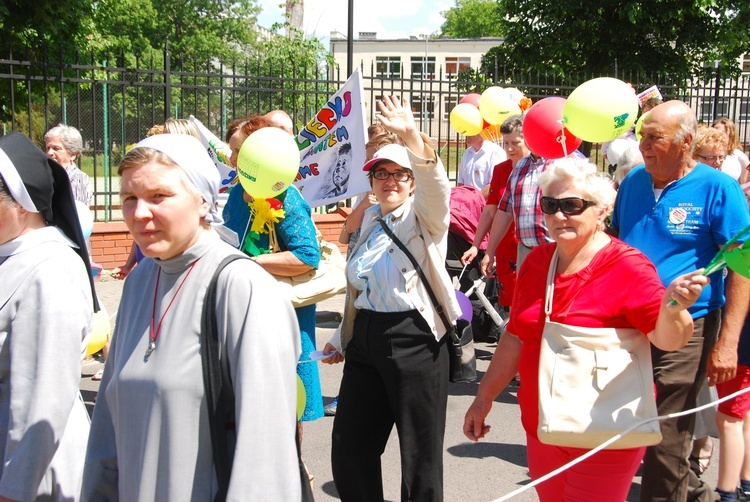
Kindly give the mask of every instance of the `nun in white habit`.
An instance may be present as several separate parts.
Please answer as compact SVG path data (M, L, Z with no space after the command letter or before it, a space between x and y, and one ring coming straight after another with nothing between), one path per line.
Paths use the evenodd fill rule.
M88 415L79 392L82 351L90 333L92 311L98 310L85 243L78 220L69 180L63 168L20 133L14 132L0 139L0 458L0 500L76 500L79 496L89 427Z
M200 321L206 288L217 267L226 256L241 253L220 238L223 223L216 202L220 180L216 168L199 141L187 135L156 135L139 142L125 157L118 168L122 179L121 197L125 222L146 258L129 275L125 283L109 355L93 416L84 476L83 500L165 501L212 501L218 491L202 375ZM288 501L300 499L300 475L294 438L296 423L296 366L300 351L297 322L291 304L278 293L276 281L252 260L243 259L232 262L219 277L217 312L221 357L229 372L235 396L235 409L223 431L229 444L231 473L227 499Z

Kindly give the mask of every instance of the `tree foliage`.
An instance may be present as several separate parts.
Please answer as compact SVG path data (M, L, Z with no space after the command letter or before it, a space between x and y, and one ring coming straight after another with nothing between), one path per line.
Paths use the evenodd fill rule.
M161 50L167 37L174 53L186 58L224 58L254 51L258 40L257 15L260 9L255 0L100 0L93 14L98 33L100 47L115 51L138 52L149 48Z
M581 2L577 0L498 0L499 12L498 22L505 36L505 43L489 51L482 60L484 69L496 58L509 69L519 70L536 70L559 74L581 71L596 73L612 73L615 69L633 71L656 71L677 73L700 72L704 65L719 60L724 68L734 72L739 71L738 56L750 50L750 13L745 0L654 0L647 2L636 0L604 0L597 2Z
M0 0L0 33L5 44L9 43L17 47L22 46L37 47L45 43L63 41L74 44L82 42L92 29L90 15L92 11L92 2L88 0Z
M497 37L502 36L502 30L498 22L499 16L497 0L456 0L455 6L446 11L441 12L445 19L440 30L440 35L452 38L466 38Z

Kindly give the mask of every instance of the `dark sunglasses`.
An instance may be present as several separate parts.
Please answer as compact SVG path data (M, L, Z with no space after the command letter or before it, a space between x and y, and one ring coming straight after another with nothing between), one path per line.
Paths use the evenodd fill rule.
M595 206L596 202L590 201L577 197L571 197L559 199L543 196L540 202L541 210L544 214L553 215L559 211L569 216L582 214L588 207Z

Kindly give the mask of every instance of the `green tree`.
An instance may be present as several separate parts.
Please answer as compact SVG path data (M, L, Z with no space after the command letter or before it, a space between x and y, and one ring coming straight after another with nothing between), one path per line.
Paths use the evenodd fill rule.
M289 37L276 36L261 43L258 54L259 68L257 73L265 87L278 90L268 95L269 101L264 108L268 110L279 108L290 113L294 110L305 110L308 115L316 113L336 90L326 86L320 80L326 80L328 69L334 65L334 59L317 38L304 36L302 32L285 23L273 25L272 31L289 30ZM310 95L299 91L303 89L321 91L314 99L310 99ZM291 87L295 92L288 92ZM271 78L264 77L268 75L274 76ZM298 127L305 124L297 124Z
M0 33L5 44L11 43L15 48L27 46L32 50L46 43L55 43L64 42L76 44L84 42L91 29L91 22L92 2L88 0L0 0Z
M255 51L258 39L257 16L260 9L256 0L102 0L97 3L94 15L100 48L113 51L138 52L150 48L160 50L164 47L164 41L168 38L172 52L180 57L201 59L210 58L226 58Z
M573 0L498 0L501 28L505 35L505 43L492 49L483 57L483 67L488 71L495 58L508 69L544 71L557 74L585 71L593 73L611 73L615 70L682 73L687 72L700 72L705 65L718 59L728 71L739 72L738 57L750 49L750 12L744 0L655 0L650 2L613 0L604 0L592 3Z
M499 9L497 0L456 0L455 6L446 11L441 12L445 19L440 30L440 35L452 38L500 37L503 33L499 20Z

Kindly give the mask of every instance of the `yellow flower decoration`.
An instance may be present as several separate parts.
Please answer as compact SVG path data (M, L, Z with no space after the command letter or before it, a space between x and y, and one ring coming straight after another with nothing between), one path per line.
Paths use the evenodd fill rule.
M285 215L283 208L276 199L263 199L255 198L249 204L250 210L253 217L253 222L251 228L251 232L264 233L269 233L274 223L278 223Z

